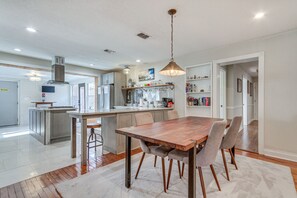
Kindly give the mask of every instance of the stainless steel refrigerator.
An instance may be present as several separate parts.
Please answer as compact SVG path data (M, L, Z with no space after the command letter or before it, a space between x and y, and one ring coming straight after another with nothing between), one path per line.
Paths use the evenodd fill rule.
M103 85L98 87L98 109L113 109L115 104L115 94L114 85L112 84L108 85Z

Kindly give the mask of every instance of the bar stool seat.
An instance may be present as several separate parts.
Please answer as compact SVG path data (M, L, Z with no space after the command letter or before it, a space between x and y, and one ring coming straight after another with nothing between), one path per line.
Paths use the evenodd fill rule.
M91 148L95 148L95 152L96 151L96 147L102 146L103 147L103 138L101 133L95 133L95 129L97 128L101 128L102 125L99 123L93 122L89 122L91 123L87 123L87 128L91 129L90 130L90 134L88 138L87 144L88 152L88 159L89 157L89 151ZM103 148L102 149L102 155L103 153ZM99 139L96 137L99 136ZM94 144L93 146L90 144Z
M102 125L99 123L87 123L87 128L100 128Z

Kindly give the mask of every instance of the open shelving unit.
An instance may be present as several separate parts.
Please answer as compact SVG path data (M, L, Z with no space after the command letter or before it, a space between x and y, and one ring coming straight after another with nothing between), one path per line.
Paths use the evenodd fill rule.
M128 90L143 89L149 88L164 87L169 87L173 89L174 88L174 84L164 84L162 85L154 85L148 86L134 87L125 87L121 89L124 90Z
M212 64L210 61L209 63L205 63L186 67L186 73L185 90L186 88L185 99L186 103L185 114L187 116L195 116L208 117L212 117L212 101L213 103L212 96ZM195 104L194 106L194 102L188 102L188 101L189 96L197 100L195 100ZM198 101L198 106L197 104Z

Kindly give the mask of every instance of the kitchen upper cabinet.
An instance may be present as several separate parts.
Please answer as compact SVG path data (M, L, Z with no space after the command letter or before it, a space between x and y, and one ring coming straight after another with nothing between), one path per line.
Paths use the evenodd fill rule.
M102 85L113 84L115 83L114 77L115 73L113 72L105 74L102 75Z

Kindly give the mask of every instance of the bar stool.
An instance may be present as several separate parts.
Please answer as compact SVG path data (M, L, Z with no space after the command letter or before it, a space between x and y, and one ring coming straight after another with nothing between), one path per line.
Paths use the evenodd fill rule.
M101 124L96 122L90 122L88 123L87 124L87 128L91 129L90 130L90 134L88 138L87 144L88 154L88 159L89 157L89 151L91 148L95 148L95 152L96 151L96 147L102 146L102 156L103 154L103 141L102 132L101 134L99 133L95 133L95 128L101 128ZM100 139L97 138L98 135ZM94 143L93 147L91 144L93 144Z

